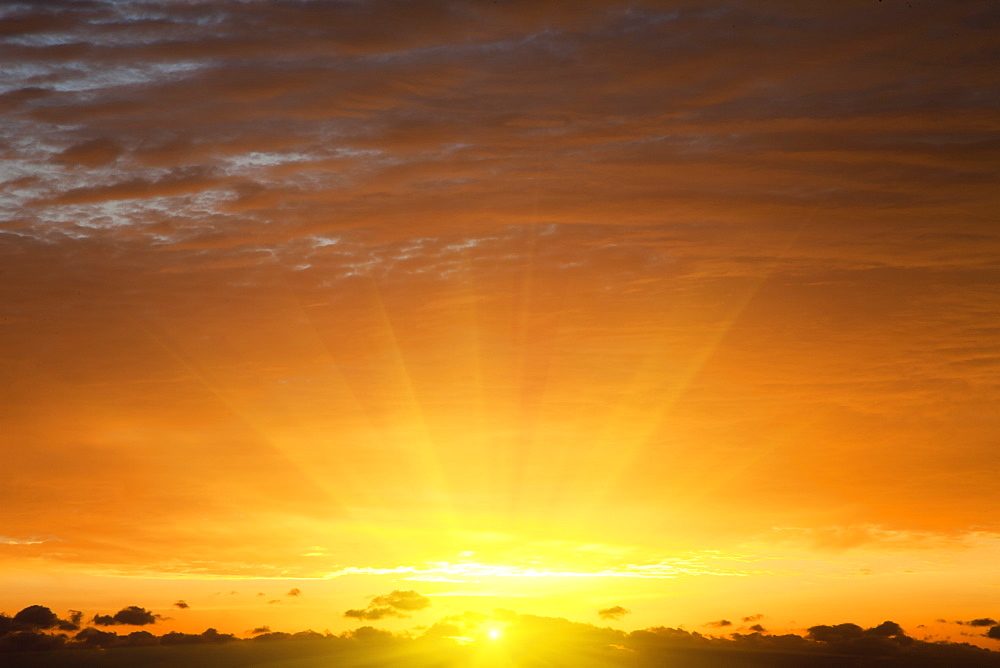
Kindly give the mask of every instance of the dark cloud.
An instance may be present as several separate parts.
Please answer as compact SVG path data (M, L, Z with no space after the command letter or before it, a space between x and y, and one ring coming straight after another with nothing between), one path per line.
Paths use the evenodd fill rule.
M824 642L835 642L849 640L854 640L862 637L863 633L863 629L858 625L851 623L844 623L833 626L825 625L812 626L808 630L808 639Z
M763 614L759 614L750 615L742 618L743 623L754 622L761 620L764 616Z
M209 627L202 634L171 632L158 636L143 630L122 635L93 628L82 629L72 637L0 626L0 652L88 648L103 648L110 663L120 648L128 648L129 665L164 665L163 647L189 647L188 659L194 666L206 661L218 667L295 661L329 665L366 665L453 668L475 664L483 648L464 643L486 625L504 624L504 649L528 668L556 665L610 665L626 668L660 665L708 666L737 665L758 668L787 668L809 665L902 665L917 668L933 666L1000 666L1000 655L968 644L918 641L907 637L899 625L889 621L867 629L851 623L811 627L808 638L796 635L733 634L726 639L667 627L655 627L629 632L574 622L564 619L520 614L506 609L487 614L474 612L451 615L428 627L422 635L397 634L367 626L335 635L304 631L296 633L277 632L264 625L247 632L254 638L243 640ZM32 666L64 665L59 651L33 661ZM1000 626L990 629L990 638L1000 636Z
M998 622L991 618L978 618L966 622L967 625L975 627L994 626L998 624Z
M71 610L67 619L61 619L49 608L39 605L32 605L21 610L11 618L0 616L0 633L10 630L56 629L60 631L75 631L80 628L79 624L82 619L82 612Z
M88 627L77 633L74 637L75 642L86 646L106 648L119 643L119 637L116 633L103 631L90 627Z
M352 609L345 611L344 616L364 620L377 620L387 617L409 617L406 613L425 609L431 605L430 599L413 590L395 590L388 594L373 597L366 609Z
M127 646L137 647L142 646L152 646L159 643L160 638L147 631L134 631L122 637L122 643Z
M190 605L183 600L178 600L172 605L175 607L181 609L186 609L190 608Z
M759 624L754 624L749 627L749 629L755 632L760 633L766 633L766 628Z
M11 633L0 635L0 652L48 651L62 649L65 645L65 636L55 635L37 631L18 631Z
M101 626L124 625L135 625L139 626L143 625L154 624L160 617L145 609L137 606L128 606L120 610L113 615L95 615L92 620L94 624Z
M76 631L80 629L80 624L69 620L61 620L57 624L56 628L61 631Z
M388 606L397 610L406 611L415 611L425 609L431 605L430 599L413 590L394 590L390 594L374 597L369 606Z
M287 592L286 596L293 597L297 597L301 595L301 590L297 588L292 588L291 590Z
M987 631L986 636L992 639L1000 640L1000 624L992 627Z
M867 633L876 636L893 637L906 635L900 625L891 621L886 621L877 626L867 630Z
M57 625L59 621L58 616L45 606L37 605L31 605L21 610L13 616L13 621L17 624L31 628L48 629Z
M631 611L621 606L614 606L607 608L598 610L597 613L600 618L605 619L609 619L620 620L625 615L629 614Z
M345 617L367 620L378 620L388 616L399 617L407 616L390 607L379 607L371 606L364 609L350 609L344 612Z
M721 620L704 623L704 627L705 626L720 628L731 626L734 624L730 620L722 619Z

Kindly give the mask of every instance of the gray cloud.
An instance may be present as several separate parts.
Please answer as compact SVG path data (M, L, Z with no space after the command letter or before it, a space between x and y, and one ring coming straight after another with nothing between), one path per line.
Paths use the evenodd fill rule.
M128 606L116 612L114 615L95 615L91 621L95 624L101 626L124 625L143 625L154 624L161 617L139 606Z
M603 609L597 611L598 616L603 619L609 619L620 620L625 615L629 614L631 611L619 605Z
M394 590L388 594L373 597L367 607L363 609L350 609L344 612L344 616L364 620L377 620L387 617L408 617L407 613L422 610L432 605L429 599L413 590Z

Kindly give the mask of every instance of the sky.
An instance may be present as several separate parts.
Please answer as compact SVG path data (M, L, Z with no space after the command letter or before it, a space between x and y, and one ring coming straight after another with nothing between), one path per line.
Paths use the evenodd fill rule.
M0 22L0 607L10 615L33 603L102 616L135 604L158 614L158 629L242 634L255 628L344 632L365 624L412 635L448 616L504 610L631 630L661 625L720 635L752 625L798 633L816 624L897 622L916 638L961 640L1000 650L1000 643L961 621L1000 615L1000 494L997 490L1000 383L1000 39L996 3L971 1L488 2L94 0L3 3ZM429 602L412 610L383 603L410 590Z

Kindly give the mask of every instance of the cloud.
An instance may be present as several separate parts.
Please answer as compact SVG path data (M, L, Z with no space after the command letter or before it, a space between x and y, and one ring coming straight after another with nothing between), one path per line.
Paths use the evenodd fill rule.
M726 627L734 625L730 620L722 619L721 620L710 622L705 623L704 626L708 626L712 627L721 628Z
M765 616L762 614L756 614L743 617L742 620L745 623L751 622L755 622L760 620Z
M186 609L190 608L190 605L183 600L178 600L172 605L180 609Z
M409 611L415 611L425 609L431 605L430 599L421 595L414 590L394 590L390 594L374 597L370 605L387 606L400 610Z
M997 621L991 618L977 618L964 623L970 626L976 627L993 626L997 625L999 623Z
M0 615L0 663L4 663L2 652L33 650L67 650L83 647L134 647L131 660L140 665L162 665L164 647L189 646L192 663L203 659L217 666L289 662L308 656L310 661L327 665L434 666L457 668L475 664L482 647L470 642L487 630L502 625L505 651L531 659L530 665L612 665L627 668L655 665L742 665L774 668L843 662L845 655L860 663L882 662L919 668L944 665L1000 666L1000 659L985 649L962 643L918 641L908 637L897 623L888 621L867 629L852 623L812 626L807 637L791 634L772 636L761 633L715 637L661 625L629 632L556 618L522 614L500 608L491 613L469 612L450 615L427 627L423 634L397 634L367 626L337 635L305 631L296 633L276 632L263 625L246 633L254 637L243 640L209 627L201 634L170 632L158 636L142 630L123 635L92 628L83 629L70 639L41 631L12 628L13 618ZM35 608L21 618L46 623L52 618ZM38 666L62 665L60 655L39 658ZM1000 639L1000 625L990 629L989 638ZM213 646L210 657L199 648Z
M631 611L619 605L603 609L597 611L598 616L603 619L609 619L620 620L625 615L630 613Z
M58 621L57 628L61 631L74 631L79 630L83 617L82 611L74 610L70 610L69 616L65 619L61 619Z
M135 625L139 626L143 625L154 624L160 617L145 609L137 606L128 606L116 612L114 615L95 615L91 621L100 626L125 625Z
M900 625L891 621L886 621L877 626L867 630L866 633L873 635L885 637L894 637L906 635L905 633Z
M430 599L413 590L394 590L388 594L373 597L367 607L363 609L350 609L344 612L345 617L367 620L377 620L387 617L409 617L406 613L425 609L431 605Z
M1000 640L1000 625L996 625L987 630L986 636L992 639Z
M827 625L819 625L808 628L808 638L814 640L825 642L834 642L859 639L863 634L863 629L858 625L851 623L844 623L833 626Z
M301 590L298 588L292 588L291 590L287 592L286 596L293 597L297 597L301 595Z
M766 633L766 628L759 624L754 624L749 627L750 630L760 633Z
M13 616L14 622L25 627L44 629L48 629L56 626L59 622L58 616L45 606L37 605L31 605L21 610Z
M378 620L388 616L403 617L407 616L390 607L369 607L364 609L350 609L344 612L344 616L347 617L365 620Z

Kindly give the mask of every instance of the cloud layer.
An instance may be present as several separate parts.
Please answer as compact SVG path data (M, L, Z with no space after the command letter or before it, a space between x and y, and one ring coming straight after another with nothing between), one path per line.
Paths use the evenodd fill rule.
M397 635L368 625L337 635L306 631L292 634L261 627L249 632L253 639L242 640L211 628L199 634L172 632L157 636L142 630L123 635L88 627L72 635L42 633L36 625L14 620L34 618L44 606L31 606L11 618L0 615L0 653L45 650L75 650L74 657L87 657L86 650L100 649L104 662L123 660L157 662L167 656L165 647L187 646L184 656L190 665L259 665L291 660L302 666L337 665L464 666L476 661L511 662L526 666L565 665L620 667L678 664L689 666L795 666L823 664L935 666L939 665L1000 666L996 653L963 643L927 642L911 638L897 623L889 621L867 629L851 623L813 626L803 635L731 634L726 637L709 636L661 626L630 632L571 622L566 619L519 614L502 608L490 614L468 612L445 618L418 635ZM411 610L418 599L414 592L395 592L384 597ZM33 666L62 665L63 654L37 654ZM501 629L503 633L490 635L486 629ZM180 650L169 650L175 660Z

